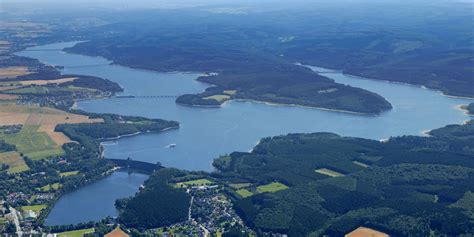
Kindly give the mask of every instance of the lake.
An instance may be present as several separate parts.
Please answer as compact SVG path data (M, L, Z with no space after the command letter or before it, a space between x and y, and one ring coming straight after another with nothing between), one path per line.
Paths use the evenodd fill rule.
M125 171L116 171L105 178L83 187L73 192L63 195L54 207L48 216L45 222L46 225L57 225L74 224L91 221L98 221L107 216L117 217L118 213L114 205L116 199L132 196L137 192L139 187L148 177L148 175L137 173L128 173Z
M158 133L149 133L136 136L122 138L115 141L104 143L105 157L123 159L128 158L155 163L159 161L165 166L189 170L200 170L211 171L213 158L235 151L249 151L261 138L290 133L332 132L345 136L353 136L380 140L399 135L423 135L424 131L455 123L459 124L471 118L456 107L474 101L470 99L447 97L436 91L417 86L373 80L346 75L340 72L316 67L310 67L322 75L341 83L366 89L379 94L387 99L394 108L379 115L361 115L295 106L279 106L247 101L229 101L220 108L200 108L177 105L174 98L112 98L77 102L78 108L91 112L141 116L180 121L180 129ZM64 53L60 49L74 45L74 41L35 47L33 51L27 50L17 54L36 58L45 63L64 66L63 73L89 75L105 78L119 83L125 90L121 95L149 96L164 95L179 95L187 93L197 93L203 91L208 85L195 81L200 73L164 73L130 68L113 64L102 57L93 57ZM47 220L64 219L72 223L77 223L75 219L64 216L67 211L76 209L58 204L64 200L63 196L50 215ZM105 211L100 214L96 213L86 214L91 220L115 212ZM70 194L71 196L78 195L82 192L91 192L90 185ZM113 203L96 199L105 207L113 207ZM78 201L74 206L86 208L88 203ZM170 144L176 144L175 148L166 148Z

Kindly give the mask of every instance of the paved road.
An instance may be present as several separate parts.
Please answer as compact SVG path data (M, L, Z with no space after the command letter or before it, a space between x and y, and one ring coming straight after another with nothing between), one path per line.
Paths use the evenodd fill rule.
M16 229L16 234L20 237L23 235L23 232L22 232L19 220L18 213L16 209L12 207L10 207L11 214L13 217L14 222Z

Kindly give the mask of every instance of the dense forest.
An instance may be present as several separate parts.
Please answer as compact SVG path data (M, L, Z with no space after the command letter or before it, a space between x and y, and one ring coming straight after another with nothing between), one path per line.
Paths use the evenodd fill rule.
M99 140L115 138L125 135L129 135L144 132L159 132L167 129L179 127L179 123L174 121L170 121L159 119L149 119L141 117L131 116L123 116L111 114L97 114L75 111L88 115L93 118L100 118L105 121L101 123L91 123L69 124L60 124L56 126L55 130L63 133L71 139L78 142L83 146L98 153L99 151Z
M215 176L228 183L251 183L256 185L277 182L287 185L288 189L276 192L257 193L245 198L238 197L235 207L248 224L261 231L281 232L296 236L329 234L331 236L340 236L360 226L369 226L396 236L419 235L428 235L432 233L451 236L473 232L474 211L472 207L474 201L472 193L474 185L474 122L463 125L452 125L432 131L430 137L405 136L392 138L386 142L339 136L331 133L293 134L262 139L260 143L251 153L236 152L218 159L213 163L220 171ZM323 169L331 172L317 172Z
M355 3L333 4L329 6L315 6L308 4L304 10L291 8L280 10L245 12L245 18L238 14L215 14L204 9L182 10L159 10L128 13L128 18L86 31L90 41L78 44L66 51L105 57L117 63L133 67L162 71L190 71L213 72L219 74L198 79L216 86L196 95L184 95L176 100L181 104L205 106L218 106L228 99L248 99L275 103L294 104L369 113L379 113L391 108L390 104L378 95L363 90L341 85L294 64L295 62L341 70L347 73L371 78L416 84L440 90L447 94L462 96L474 96L471 30L474 26L467 8L463 10L456 4L451 5L438 3L428 4L418 7L419 2L409 3L382 2L369 6ZM345 11L349 5L353 11Z
M167 182L173 178L185 175L184 171L168 168L164 168L155 172L144 184L145 188L138 193L135 197L131 198L117 200L116 205L120 210L119 222L126 226L141 229L155 228L172 224L186 220L188 217L188 213L191 197L182 189L177 189Z
M237 152L215 159L214 164L218 171L206 174L201 171L200 176L206 175L221 185L234 202L234 208L247 224L264 237L269 233L285 233L291 236L341 236L360 226L370 227L395 236L445 235L452 236L474 232L474 193L474 121L462 125L451 125L431 131L429 137L408 136L394 137L385 142L351 137L344 137L331 133L295 134L265 138L250 152ZM183 190L174 188L172 184L192 173L173 169L160 169L145 184L145 188L132 198L118 200L115 205L121 209L120 222L126 226L142 229L164 226L184 220L189 203L189 197Z

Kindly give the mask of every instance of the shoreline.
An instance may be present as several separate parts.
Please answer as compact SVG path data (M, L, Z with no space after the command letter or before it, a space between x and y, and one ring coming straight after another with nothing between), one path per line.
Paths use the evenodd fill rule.
M260 104L265 104L270 106L291 107L296 107L326 111L333 112L351 114L357 115L374 116L378 116L382 113L387 112L390 110L379 112L381 113L368 113L351 111L347 110L337 109L333 109L321 107L303 105L295 104L289 104L270 102L262 101L251 99L233 99L234 101L239 102L248 102ZM228 102L233 100L229 100L223 103L224 104Z
M389 80L385 79L379 79L366 76L348 73L342 69L332 69L319 66L316 65L304 64L298 62L294 64L296 65L306 67L319 74L341 73L347 76L353 77L358 79L361 80L366 80L377 81L396 84L409 86L413 86L419 88L433 91L438 92L443 96L460 99L474 100L474 95L472 96L462 96L449 94L437 88L433 88L422 84L413 84L406 82ZM320 72L313 69L312 67L327 69L329 71Z
M474 116L474 114L471 114L469 110L467 108L468 105L467 105L461 104L463 105L457 105L455 108L463 112L464 112L465 115L470 116Z
M118 140L122 138L136 136L145 133L161 133L170 130L175 129L179 129L179 126L172 126L174 127L170 127L162 129L158 131L148 131L144 132L140 131L134 133L121 135L114 137L110 138L106 138L98 139L100 141L99 144L101 148L101 153L100 158L104 158L105 149L103 149L103 146L107 146L108 145L103 142Z

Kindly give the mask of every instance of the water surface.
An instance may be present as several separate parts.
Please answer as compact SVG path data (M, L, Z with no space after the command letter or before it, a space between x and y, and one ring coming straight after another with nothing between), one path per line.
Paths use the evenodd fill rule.
M471 118L456 107L462 104L466 104L474 100L443 96L437 91L425 89L421 87L366 79L342 74L341 72L312 67L315 71L338 82L370 90L383 96L393 105L393 109L379 115L359 115L293 106L275 106L253 102L230 101L224 104L222 108L216 109L187 107L175 104L174 98L161 99L139 98L114 98L79 102L78 107L87 111L101 113L114 113L180 121L180 129L159 133L151 133L128 137L104 144L106 157L115 158L128 158L155 163L159 161L166 166L190 170L212 170L212 160L220 155L236 151L248 151L263 137L302 132L333 132L345 136L354 136L375 139L385 139L391 136L406 135L421 135L424 131L455 123L459 124ZM63 73L79 74L103 77L119 83L125 90L122 95L150 96L155 95L180 95L186 93L197 93L209 86L193 80L200 75L196 73L164 73L135 69L117 65L109 65L110 61L99 57L92 57L70 54L54 51L23 51L20 55L29 56L50 64L64 66ZM36 47L35 50L50 49L62 49L75 43L61 43ZM60 215L56 209L63 207L58 203L48 219L61 219L69 209L65 208ZM76 203L78 210L87 207L88 203L78 200ZM93 220L102 214L87 214ZM83 192L95 196L92 189ZM166 148L170 144L176 144L176 148ZM110 205L109 201L100 202L104 205ZM99 184L105 188L106 184Z
M125 171L117 171L105 178L76 190L61 197L52 210L44 223L49 226L54 225L61 225L82 223L92 221L99 221L107 216L116 217L118 214L114 205L116 199L132 196L138 191L138 187L149 177L147 175L138 173L128 173Z

